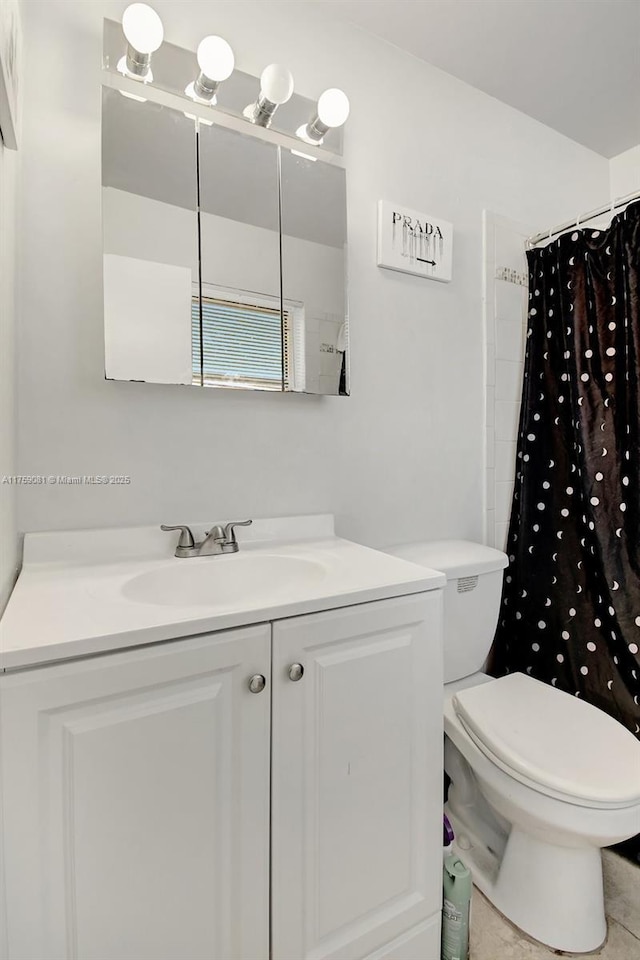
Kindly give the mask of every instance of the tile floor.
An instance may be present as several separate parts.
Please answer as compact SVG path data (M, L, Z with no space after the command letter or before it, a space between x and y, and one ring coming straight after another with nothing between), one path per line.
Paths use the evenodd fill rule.
M587 955L605 960L640 960L640 869L629 861L610 851L605 851L603 861L606 909L608 920L608 937L600 951ZM480 892L474 889L473 910L473 920L471 934L471 960L546 960L559 956L571 956L544 947L530 940L516 929L498 913Z

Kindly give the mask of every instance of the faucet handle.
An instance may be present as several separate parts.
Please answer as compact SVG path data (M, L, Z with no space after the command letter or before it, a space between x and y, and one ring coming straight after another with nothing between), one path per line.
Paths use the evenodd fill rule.
M165 532L177 530L181 531L177 546L179 547L194 548L194 538L191 529L185 525L179 525L171 526L162 524L160 529Z
M235 527L240 526L248 526L252 524L252 520L251 519L244 521L237 521L228 523L224 528L224 534L226 542L236 543Z

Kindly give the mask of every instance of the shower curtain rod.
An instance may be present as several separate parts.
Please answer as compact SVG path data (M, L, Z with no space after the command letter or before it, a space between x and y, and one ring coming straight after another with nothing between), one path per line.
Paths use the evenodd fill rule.
M601 215L610 211L612 214L615 209L626 205L636 199L640 199L640 191L635 191L634 193L615 199L611 202L565 223L554 227L550 230L542 231L528 238L526 242L527 247L531 248L538 244L541 240L550 239L554 236L559 235L572 228L575 229L585 222L596 218Z

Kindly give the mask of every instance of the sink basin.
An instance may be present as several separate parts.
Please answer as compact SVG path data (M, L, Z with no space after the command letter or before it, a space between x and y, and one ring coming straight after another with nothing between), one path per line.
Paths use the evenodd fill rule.
M324 579L325 568L315 561L285 556L236 554L238 555L176 560L169 565L134 576L123 585L122 592L128 599L141 603L180 606L235 607L263 602L268 603L274 598L281 600L290 592L301 586L309 586Z

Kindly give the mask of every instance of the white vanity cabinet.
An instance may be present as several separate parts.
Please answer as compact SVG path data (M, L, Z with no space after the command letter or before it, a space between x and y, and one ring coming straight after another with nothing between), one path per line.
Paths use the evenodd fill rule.
M261 673L269 683L270 627L261 625L16 673L0 679L7 945L10 960L267 960L269 938L269 766L270 708L268 694L251 695L246 678Z
M438 957L441 886L442 724L441 591L435 590L17 672L0 677L4 822L4 869L7 929L5 949L8 960L343 960L434 960Z
M273 960L356 960L363 957L391 957L395 960L438 960L440 929L442 817L442 674L439 626L441 593L436 591L276 622L273 626L272 907ZM376 952L388 944L392 952Z

